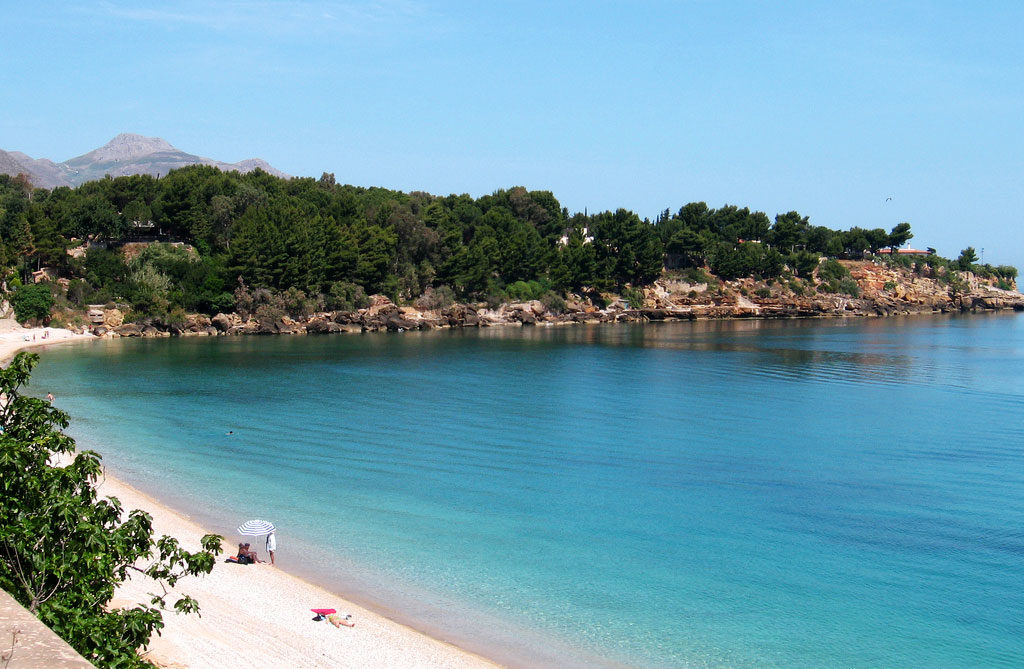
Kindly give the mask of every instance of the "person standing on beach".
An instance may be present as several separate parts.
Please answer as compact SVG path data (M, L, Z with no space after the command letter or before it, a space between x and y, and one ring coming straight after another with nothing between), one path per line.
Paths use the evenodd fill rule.
M272 532L267 535L266 544L266 549L269 554L271 564L274 565L275 563L276 539L275 534Z
M54 402L54 397L51 392L50 394L48 391L46 398L47 396L47 400L52 404L53 400Z

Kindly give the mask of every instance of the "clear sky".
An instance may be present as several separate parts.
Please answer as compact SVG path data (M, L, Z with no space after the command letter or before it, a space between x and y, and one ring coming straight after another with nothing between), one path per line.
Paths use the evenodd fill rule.
M97 148L122 131L162 137L182 150L232 162L256 156L295 176L333 172L340 183L477 196L515 185L552 191L570 211L627 208L652 219L662 210L701 200L714 207L729 203L775 214L795 209L818 225L890 228L903 220L913 224L913 247L933 246L948 257L973 244L989 263L1024 265L1024 39L1023 2L780 2L652 1L536 2L389 0L182 2L1 2L0 148L61 161Z

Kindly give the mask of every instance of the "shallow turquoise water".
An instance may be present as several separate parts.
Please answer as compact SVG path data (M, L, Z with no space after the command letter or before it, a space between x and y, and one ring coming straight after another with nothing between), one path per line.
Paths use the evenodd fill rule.
M294 338L241 338L114 341L47 351L31 386L40 395L52 389L82 445L99 444L112 471L225 532L249 517L267 517L278 523L281 561L343 593L399 611L418 626L513 664L528 666L640 666L920 667L1022 666L1024 655L1024 317L1000 315L847 321L698 323L480 330Z

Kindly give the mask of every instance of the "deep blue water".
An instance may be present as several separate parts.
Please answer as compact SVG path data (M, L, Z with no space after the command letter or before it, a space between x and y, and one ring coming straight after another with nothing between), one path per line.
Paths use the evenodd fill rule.
M279 525L279 560L337 591L401 614L419 627L512 664L560 666L952 667L1024 666L1024 317L996 315L843 321L695 323L477 330L347 336L112 341L46 351L31 388L40 395L51 389L73 418L72 432L83 446L98 445L113 473L189 512L230 537L233 526L250 517L267 517Z

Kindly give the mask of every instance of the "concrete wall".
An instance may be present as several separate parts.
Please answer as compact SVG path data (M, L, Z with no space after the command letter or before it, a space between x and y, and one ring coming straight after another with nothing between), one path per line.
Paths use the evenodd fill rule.
M94 666L86 660L6 592L0 589L0 666L9 669L90 669Z

